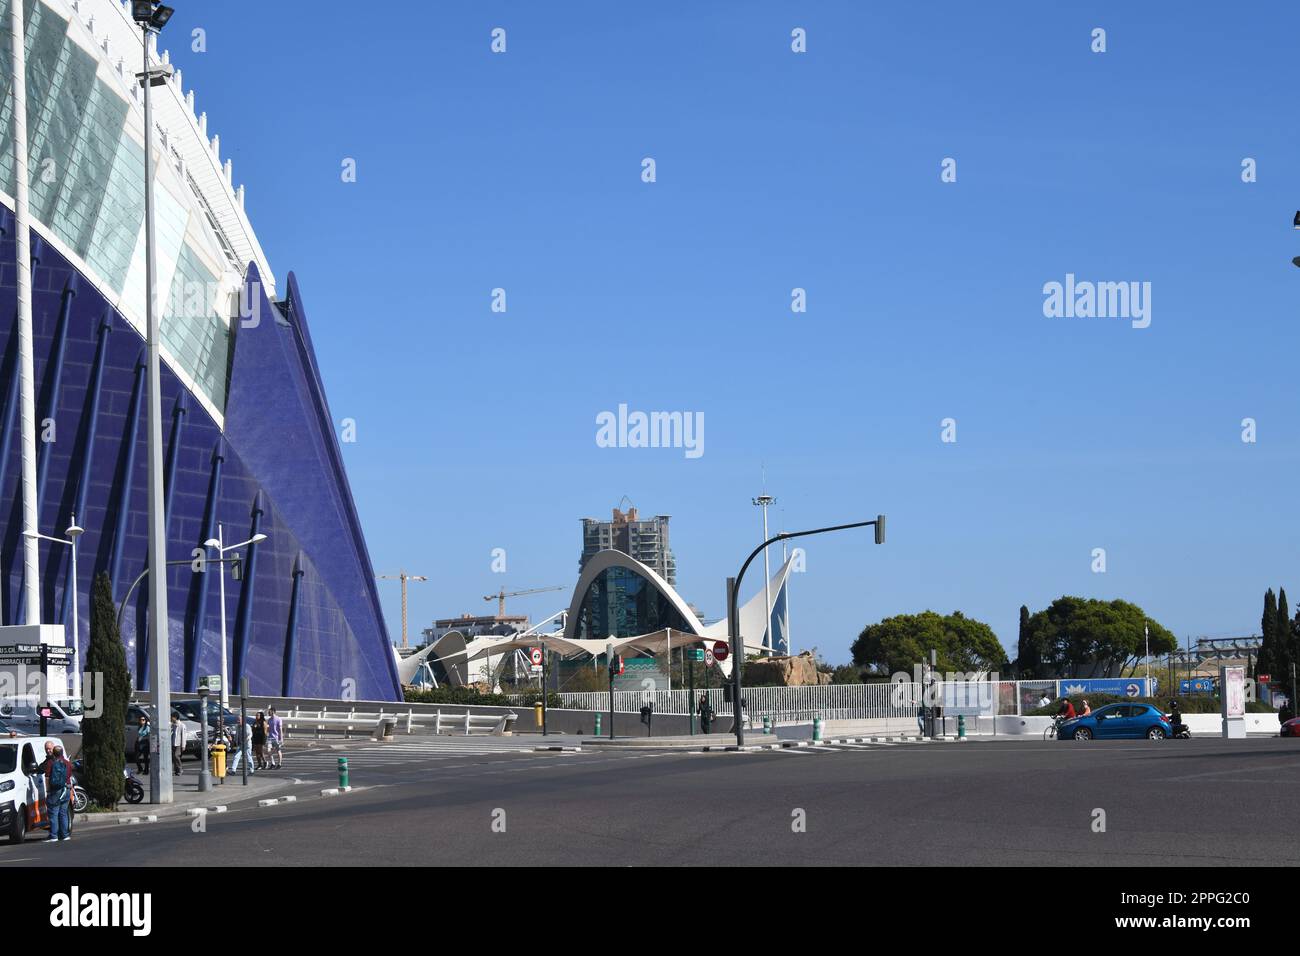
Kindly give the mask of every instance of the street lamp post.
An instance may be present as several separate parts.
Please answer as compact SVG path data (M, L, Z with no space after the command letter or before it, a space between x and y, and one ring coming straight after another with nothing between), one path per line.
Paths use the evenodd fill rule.
M765 545L763 549L764 569L764 586L766 613L763 642L769 651L774 651L774 641L771 634L771 621L772 609L770 591L770 571L768 550ZM775 502L775 497L764 494L752 499L753 505L762 507L763 523L763 541L767 540L769 536L767 514L768 506Z
M744 746L744 739L741 708L741 672L743 668L744 647L739 625L738 596L741 582L747 569L758 554L771 544L789 539L869 526L875 526L875 543L883 544L885 540L886 517L878 514L877 519L792 533L783 532L765 541L751 552L732 583L732 579L728 579L728 628L731 658L733 662L732 679L733 690L732 695L734 727L738 746Z
M228 669L226 607L224 580L225 553L240 548L266 540L267 534L259 533L240 543L228 546L224 545L223 526L218 523L218 537L204 542L205 547L215 549L218 554L220 589L219 594L220 606L221 650L221 714L228 708Z
M75 513L66 531L67 539L49 536L30 530L24 530L23 535L31 539L38 539L66 545L71 548L72 627L73 665L72 685L70 696L78 700L81 696L81 675L82 659L79 638L79 601L77 559L77 542L85 529L77 525Z
M144 132L145 254L145 306L147 357L148 541L148 564L154 568L165 566L166 534L161 401L160 319L155 301L156 263L153 212L154 205L152 161L153 130L151 87L165 84L174 71L168 64L150 67L149 38L159 32L175 11L155 0L132 0L132 16L142 30L142 71L136 76L143 89ZM164 727L170 710L169 618L167 600L167 574L150 575L148 631L152 692L156 727ZM151 803L172 803L172 750L160 747L158 760L151 762Z

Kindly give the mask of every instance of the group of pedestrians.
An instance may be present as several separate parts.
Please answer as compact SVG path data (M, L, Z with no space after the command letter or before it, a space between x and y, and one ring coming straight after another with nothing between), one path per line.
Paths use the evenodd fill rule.
M231 733L224 729L220 735L229 752L233 749L234 755L228 768L229 773L237 773L246 762L249 772L254 773L260 770L278 769L283 766L284 724L272 706L267 712L258 711L252 723L243 723L242 745L236 747Z
M246 762L249 772L280 768L283 763L284 723L273 706L266 712L258 711L252 723L243 722L242 745L236 745L234 728L224 726L214 729L209 741L209 748L221 743L231 755L227 773L237 773ZM134 753L138 772L148 775L150 768L153 729L148 716L140 715L137 726ZM182 757L188 741L188 735L184 724L174 712L171 718L171 743L173 755L173 775L182 775Z

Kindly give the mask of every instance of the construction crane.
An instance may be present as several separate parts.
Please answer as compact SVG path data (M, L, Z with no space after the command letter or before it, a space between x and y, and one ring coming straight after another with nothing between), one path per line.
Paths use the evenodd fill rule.
M403 569L397 574L376 575L377 579L397 579L401 581L401 610L402 632L402 647L408 647L407 612L407 581L428 581L427 577L407 574Z
M498 617L505 617L505 598L554 591L559 591L564 590L563 586L552 586L509 592L505 592L503 587L498 594L483 596L485 601L498 600Z

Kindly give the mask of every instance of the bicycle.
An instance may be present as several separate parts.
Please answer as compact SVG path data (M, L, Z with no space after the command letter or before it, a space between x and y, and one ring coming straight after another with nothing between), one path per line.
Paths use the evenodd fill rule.
M1043 731L1043 740L1052 740L1057 739L1059 731L1060 725L1064 722L1064 718L1058 716L1053 719L1052 724Z

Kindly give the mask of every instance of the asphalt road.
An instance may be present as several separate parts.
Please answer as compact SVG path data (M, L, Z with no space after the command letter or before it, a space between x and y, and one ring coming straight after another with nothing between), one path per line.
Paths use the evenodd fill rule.
M1281 739L1092 742L990 741L872 745L815 751L708 753L587 750L576 754L531 752L534 739L444 749L431 744L369 745L290 756L284 773L299 801L265 808L231 803L229 812L208 817L205 831L195 832L188 817L138 825L80 826L67 844L0 845L0 867L184 865L201 857L207 865L726 865L1167 865L1171 866L1300 865L1300 822L1291 797L1300 781L1300 746ZM354 792L327 799L318 791L337 782L331 768L342 751L349 755ZM1104 832L1096 832L1097 811L1104 811Z

